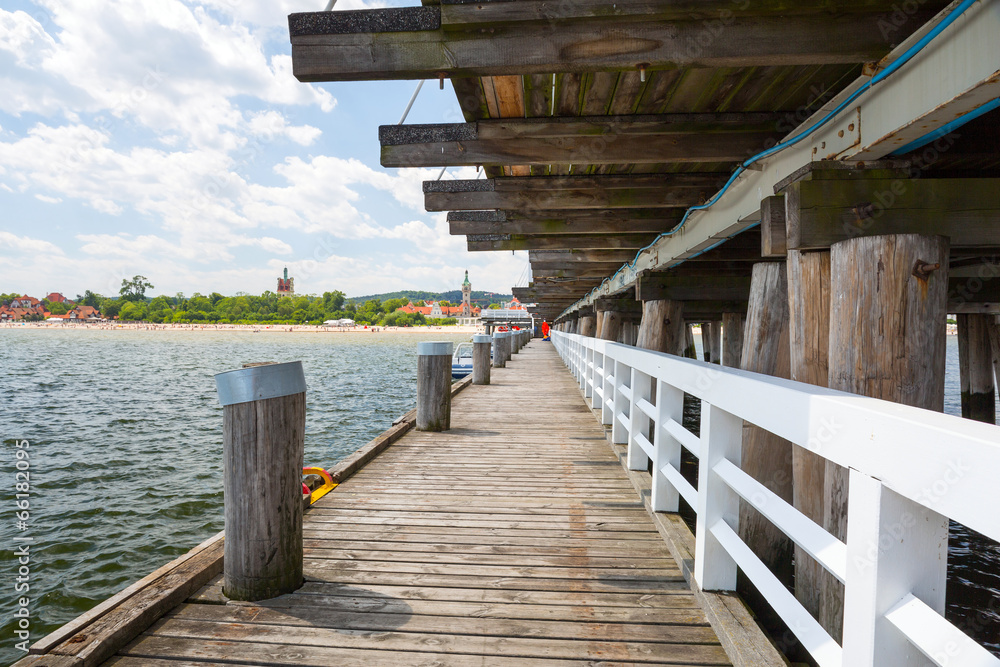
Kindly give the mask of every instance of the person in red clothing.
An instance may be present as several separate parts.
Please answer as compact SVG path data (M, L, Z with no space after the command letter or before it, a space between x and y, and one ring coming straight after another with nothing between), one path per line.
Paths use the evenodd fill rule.
M547 321L543 321L542 325L542 329L543 339L548 339L549 337L549 333L550 329L549 325Z

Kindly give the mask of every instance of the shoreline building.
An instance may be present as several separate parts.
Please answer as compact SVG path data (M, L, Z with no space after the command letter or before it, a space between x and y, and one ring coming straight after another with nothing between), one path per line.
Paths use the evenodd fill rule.
M285 266L283 277L278 277L277 292L279 297L294 296L294 278L290 278L288 275L288 270Z

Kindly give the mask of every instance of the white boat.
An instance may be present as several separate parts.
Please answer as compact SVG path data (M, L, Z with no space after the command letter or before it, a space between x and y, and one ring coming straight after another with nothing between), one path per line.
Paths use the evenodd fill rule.
M464 342L457 345L453 354L452 367L452 375L453 379L461 379L472 373L473 367L473 342Z

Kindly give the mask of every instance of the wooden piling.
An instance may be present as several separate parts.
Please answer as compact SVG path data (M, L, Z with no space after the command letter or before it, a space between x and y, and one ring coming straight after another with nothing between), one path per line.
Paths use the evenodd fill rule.
M991 349L989 327L994 326L995 316L983 314L957 314L959 364L961 393L961 411L963 417L992 424L996 423L996 402L993 363L993 353Z
M943 410L948 279L949 241L947 237L902 234L852 238L831 246L831 303L829 357L829 384L831 388L937 411ZM848 481L842 469L827 465L824 527L837 538L846 539ZM843 615L843 587L839 586L823 591L819 620L839 642Z
M830 318L830 251L803 252L790 249L787 254L787 274L789 307L790 379L824 387L828 386L828 361ZM793 506L818 525L824 525L824 491L826 462L824 458L801 447L792 446ZM838 583L828 572L797 545L795 551L795 596L811 614L818 617L821 604L821 591Z
M783 261L754 264L740 368L777 377L789 378L788 300L786 270ZM792 466L791 443L750 423L743 423L742 469L787 502L792 503ZM792 542L746 501L740 503L739 536L784 584L792 582ZM741 576L738 587L755 611L765 609L766 605L746 579Z
M685 340L685 328L683 318L683 302L671 300L650 300L643 302L643 311L636 342L636 347L678 355L682 353Z
M580 335L594 337L596 330L596 316L592 313L587 313L581 315L578 321L579 325L579 330L578 332Z
M608 310L610 311L602 311L603 315L603 324L599 337L604 340L618 341L621 335L623 322L624 314L619 312Z
M721 364L722 356L722 322L721 320L707 323L711 333L710 350L710 363Z
M453 344L449 342L418 342L417 403L416 429L420 431L444 431L450 429L451 401L451 369L453 350Z
M271 598L296 590L303 583L302 500L302 471L304 452L305 410L305 382L301 362L257 365L215 375L219 398L223 408L223 471L225 528L223 592L232 600L253 601Z
M687 324L685 327L685 339L683 354L684 357L693 359L697 359L696 349L693 332L693 324Z
M710 323L704 321L701 325L701 333L703 353L703 360L710 363L712 360L713 332Z
M497 331L492 335L493 341L492 346L493 368L505 368L506 364L506 351L508 344L506 332Z
M492 337L485 334L475 334L472 339L473 345L473 378L472 383L478 385L490 385L490 377Z
M735 312L723 313L722 328L722 334L723 340L721 358L723 366L739 368L742 354L744 321L744 313Z

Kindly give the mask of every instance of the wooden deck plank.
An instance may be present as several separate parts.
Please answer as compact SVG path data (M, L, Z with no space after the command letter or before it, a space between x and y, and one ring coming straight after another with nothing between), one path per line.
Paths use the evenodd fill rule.
M409 665L543 666L597 664L729 665L727 656L606 439L551 346L536 340L494 374L491 386L470 386L454 402L451 430L443 433L408 432L304 515L305 584L294 593L258 603L225 603L218 577L121 650L109 663L117 667L231 664L275 665L326 664L366 667Z

